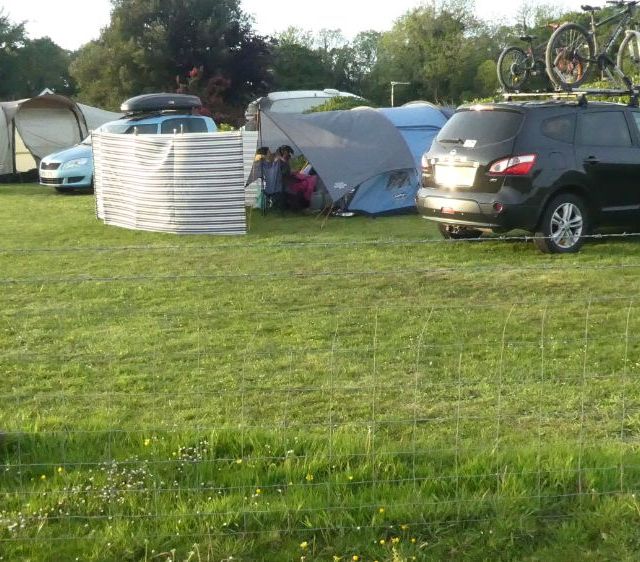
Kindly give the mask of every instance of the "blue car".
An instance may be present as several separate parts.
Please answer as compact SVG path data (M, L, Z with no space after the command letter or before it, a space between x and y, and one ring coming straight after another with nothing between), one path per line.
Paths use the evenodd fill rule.
M62 192L72 191L76 189L89 190L93 189L93 168L91 138L90 135L77 145L68 149L49 155L41 160L39 168L39 179L41 185L54 186L57 191Z
M41 160L39 168L39 181L41 185L52 186L59 192L83 191L91 192L93 188L93 166L91 137L89 136L76 146L48 155ZM121 119L107 123L101 126L97 131L124 134L165 134L188 133L212 133L217 131L217 127L214 121L210 117L172 112L163 112L150 115L127 116Z

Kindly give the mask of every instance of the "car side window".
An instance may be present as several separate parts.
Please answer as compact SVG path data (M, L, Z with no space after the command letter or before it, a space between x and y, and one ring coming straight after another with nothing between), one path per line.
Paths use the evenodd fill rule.
M137 124L132 126L128 127L124 134L157 134L157 124Z
M175 118L173 119L168 119L162 122L161 127L161 134L171 134L184 132L185 133L207 133L207 126L204 119L196 118Z
M541 127L542 134L552 139L568 143L572 143L574 139L575 129L575 115L564 115L544 120Z
M613 147L630 147L632 143L630 132L623 111L604 111L602 112L593 112L580 115L577 142L582 145Z
M637 128L640 132L640 112L638 111L631 111L632 115Z

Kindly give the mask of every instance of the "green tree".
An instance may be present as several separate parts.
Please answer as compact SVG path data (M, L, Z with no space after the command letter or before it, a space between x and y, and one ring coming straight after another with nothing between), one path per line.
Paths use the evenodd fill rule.
M266 90L269 85L269 47L266 41L253 33L249 20L240 7L238 0L112 0L113 7L110 25L102 33L99 39L88 44L79 53L71 68L72 74L77 81L81 96L85 101L113 108L117 107L125 98L148 92L174 90L179 87L197 94L215 111L228 111L231 106L241 107L260 90Z
M19 52L21 92L26 98L39 94L44 88L49 88L59 94L70 96L75 93L75 83L68 72L72 54L60 47L49 38L46 37L28 41Z
M375 100L376 104L386 106L389 102L389 85L384 83L384 79L381 78L381 67L378 63L381 41L384 34L371 30L362 32L355 37L351 44L352 50L352 77L353 83L352 92L370 100Z
M290 27L276 37L273 49L273 66L274 86L280 90L333 88L363 95L368 88L369 78L375 64L380 33L371 31L361 33L351 42L347 41L340 30L330 30L324 29L315 34L295 27Z
M21 79L19 71L20 66L19 59L19 52L26 42L26 37L24 27L24 23L17 24L13 24L0 8L0 99L15 99L20 97L21 85Z
M26 36L23 23L15 24L10 22L7 16L0 11L0 99L18 99L35 96L47 87L61 94L70 95L74 93L74 84L70 77L68 70L71 55L48 38L29 40Z
M297 44L306 47L312 51L315 47L315 37L311 31L302 29L294 26L290 26L275 36L278 44L286 45L287 44Z
M111 32L106 30L99 41L93 41L83 46L71 65L70 72L78 84L79 96L84 102L108 109L117 110L129 93L136 90L143 83L137 81L127 44L109 40Z
M327 79L324 87L328 87L342 90L351 91L353 85L352 72L352 65L353 53L351 47L339 29L322 29L316 35L316 40L317 50L320 55L327 73Z
M455 103L484 89L486 84L480 85L476 83L478 68L486 59L495 60L499 52L499 47L487 27L472 16L472 4L470 0L462 0L436 3L411 10L399 19L391 30L382 36L379 45L375 74L379 90L389 92L390 81L406 81L411 83L402 91L410 99L421 99L441 103Z
M276 36L272 49L273 58L272 66L274 90L322 89L331 86L331 73L326 64L326 59L321 52L314 47L314 36L310 33L290 26L282 33Z
M499 86L497 77L496 64L495 60L484 60L478 67L475 77L475 83L476 87L473 93L475 97L483 98L491 96L495 93Z

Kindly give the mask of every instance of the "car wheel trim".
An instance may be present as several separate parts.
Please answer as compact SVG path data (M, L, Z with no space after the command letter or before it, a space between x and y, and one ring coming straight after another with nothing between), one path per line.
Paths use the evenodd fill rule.
M574 246L580 239L582 234L584 223L582 214L578 206L569 202L565 202L556 208L551 219L551 238L557 246L564 249L568 249Z

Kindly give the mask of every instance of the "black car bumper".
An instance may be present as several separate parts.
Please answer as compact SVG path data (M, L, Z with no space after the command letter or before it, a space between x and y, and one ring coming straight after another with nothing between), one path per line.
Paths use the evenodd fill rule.
M416 203L418 212L425 218L438 222L502 231L517 229L533 230L537 222L537 207L523 203L517 192L506 193L502 191L497 193L461 192L452 191L448 192L441 189L421 188L417 192Z

